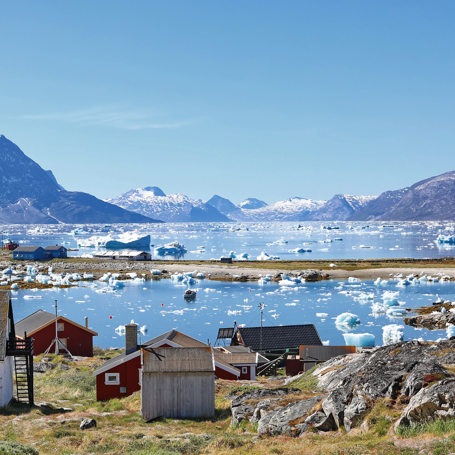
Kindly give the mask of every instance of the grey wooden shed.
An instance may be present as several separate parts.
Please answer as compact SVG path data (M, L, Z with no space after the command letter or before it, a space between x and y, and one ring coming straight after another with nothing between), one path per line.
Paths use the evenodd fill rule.
M141 353L142 372L141 377L141 409L142 417L147 421L161 417L172 418L191 418L212 417L215 413L215 366L212 348L208 347L201 348L142 348Z

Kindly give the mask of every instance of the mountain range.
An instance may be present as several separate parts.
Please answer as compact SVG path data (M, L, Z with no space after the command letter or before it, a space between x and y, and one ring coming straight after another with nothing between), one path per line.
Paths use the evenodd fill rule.
M43 170L37 163L25 155L18 146L0 134L0 223L11 224L44 224L67 223L141 223L158 221L136 213L127 211L118 206L107 203L87 193L66 191L57 182L52 172Z
M237 205L225 198L215 195L207 201L192 199L182 194L166 194L158 187L135 188L117 197L103 201L87 193L66 191L57 181L51 170L45 170L21 151L19 147L0 134L0 223L11 224L69 223L147 223L163 221L171 222L290 221L455 221L455 170L423 180L409 187L383 193L378 196L358 196L338 194L328 201L294 197L270 204L255 198L249 198Z

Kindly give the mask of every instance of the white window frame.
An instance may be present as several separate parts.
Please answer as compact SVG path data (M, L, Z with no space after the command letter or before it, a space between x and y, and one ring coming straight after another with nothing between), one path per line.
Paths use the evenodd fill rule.
M248 374L248 367L244 366L242 366L242 371L241 369L242 374Z
M57 331L59 332L63 332L65 330L64 327L64 322L57 322Z
M105 385L120 385L120 373L105 373ZM117 379L113 380L110 380L109 377L114 377Z

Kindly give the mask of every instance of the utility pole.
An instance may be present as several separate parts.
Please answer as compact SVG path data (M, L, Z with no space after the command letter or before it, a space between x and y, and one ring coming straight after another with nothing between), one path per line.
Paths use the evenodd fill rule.
M257 306L260 310L261 327L260 328L260 351L262 351L263 337L263 316L263 311L266 305L264 304L266 303L261 303Z
M58 333L58 321L57 323L58 316L57 311L58 307L57 300L55 300L55 338L51 343L50 345L44 353L45 357L49 352L54 344L55 342L55 354L58 355L59 353L60 347L64 349L72 360L72 356L70 352L60 339L59 340Z

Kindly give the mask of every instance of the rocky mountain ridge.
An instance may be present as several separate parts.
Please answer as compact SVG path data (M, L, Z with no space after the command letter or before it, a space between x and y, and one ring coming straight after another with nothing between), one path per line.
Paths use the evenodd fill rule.
M137 223L156 222L156 220L125 210L119 207L102 201L87 193L66 191L58 183L51 171L45 171L34 161L25 155L19 147L4 136L0 134L0 223L13 224L97 223Z

